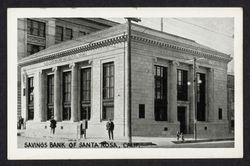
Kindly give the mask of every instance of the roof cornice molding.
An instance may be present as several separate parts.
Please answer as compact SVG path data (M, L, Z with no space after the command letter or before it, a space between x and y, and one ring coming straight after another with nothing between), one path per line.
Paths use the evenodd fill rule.
M48 54L43 56L35 57L28 57L21 60L17 63L21 66L25 66L30 64L37 63L53 59L70 55L88 51L112 45L123 42L127 40L127 34L122 34L108 38L96 41L90 43L86 43L82 45L72 48ZM226 62L227 63L231 61L232 59L231 57L225 54L218 52L217 52L203 48L199 48L194 46L190 46L190 48L189 48L171 43L171 41L167 42L165 42L143 37L141 36L133 35L131 36L132 40L137 41L148 44L160 47L168 48L181 52L190 54L195 56L202 57L218 61ZM197 49L201 49L202 51L195 50L195 48Z
M48 54L44 56L37 57L20 60L19 63L20 66L25 66L30 64L37 63L49 60L70 55L88 51L100 48L105 47L126 41L127 40L126 38L127 36L123 34L116 36L114 36L111 38L104 39L89 43L86 43L80 46L76 46L76 47L49 54Z
M222 61L227 63L231 61L233 59L228 55L223 53L217 52L203 48L198 48L202 50L202 51L195 50L196 47L194 46L189 46L192 48L189 48L182 46L170 43L172 41L168 42L164 42L151 39L140 36L133 35L131 38L134 40L139 41L143 43L146 43L151 45L155 45L160 47L164 47L176 50L181 52L188 53L195 56L202 57L215 60L218 61Z

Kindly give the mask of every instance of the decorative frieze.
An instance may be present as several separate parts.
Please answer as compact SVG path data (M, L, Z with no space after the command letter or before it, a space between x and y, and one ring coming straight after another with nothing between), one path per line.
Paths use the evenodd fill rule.
M159 46L161 47L165 47L173 49L187 53L195 55L199 57L203 57L209 59L213 59L215 60L228 62L231 61L232 58L228 55L222 53L207 49L199 47L191 46L193 45L182 44L176 45L179 44L173 41L167 41L173 43L161 42L163 41L158 41L151 39L145 38L141 36L131 36L132 39L136 41L140 41L146 43ZM197 49L201 50L203 51L197 51ZM182 46L182 45L186 45L187 46ZM170 54L169 56L171 56ZM229 57L226 57L227 56Z
M37 56L36 55L29 57L25 58L18 63L22 66L34 63L38 63L42 61L46 61L45 64L46 65L57 63L70 60L77 58L82 55L78 54L81 53L91 50L97 49L103 47L105 47L119 43L124 42L127 40L127 35L123 34L121 35L112 37L112 38L105 39L89 43L65 50L62 47L62 50L58 52L47 54L49 55ZM229 62L232 58L230 56L222 53L207 49L199 47L196 47L192 45L184 44L180 43L179 45L174 41L172 41L172 43L165 42L147 38L140 36L133 36L132 34L131 39L137 41L138 41L152 45L156 45L156 46L169 48L199 57L202 57L207 59L211 59L219 61ZM173 55L167 55L170 56L175 56ZM48 61L50 59L53 61Z
M44 62L44 64L45 66L54 64L58 64L59 63L68 61L76 59L81 58L81 57L86 55L86 53L82 53L84 54L74 54L67 56L55 59L53 59L49 61Z

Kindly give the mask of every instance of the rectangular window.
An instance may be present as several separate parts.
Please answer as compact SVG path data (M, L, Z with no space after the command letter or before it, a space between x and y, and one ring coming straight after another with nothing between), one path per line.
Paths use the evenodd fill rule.
M155 120L158 121L167 121L167 68L165 67L159 66L155 66L155 103L154 101L155 107Z
M66 28L66 31L65 40L71 40L73 38L72 29Z
M42 37L45 37L45 23L29 19L27 19L27 24L28 34Z
M79 32L79 38L81 36L85 36L86 34L86 32L80 31Z
M70 120L71 116L71 73L70 71L68 72L64 72L63 75L63 120Z
M177 70L177 99L183 101L187 101L188 95L188 85L187 87L188 77L187 79L188 72L184 70Z
M221 120L222 120L222 110L223 109L219 108L218 113L218 119Z
M88 120L90 119L91 111L91 68L85 68L81 70L81 107L80 120L87 119L88 116Z
M82 105L81 108L80 116L80 120L88 120L86 119L90 120L91 116L91 107L87 105L86 107L86 105Z
M54 75L48 75L47 78L47 120L49 120L53 117L51 116L54 116Z
M139 104L139 118L145 118L145 104Z
M63 27L60 26L56 26L56 31L55 42L58 43L62 42L63 40Z
M197 73L197 120L200 121L205 121L206 117L206 107L205 109L206 105L206 75L202 73Z
M113 119L114 117L114 82L114 63L112 62L108 63L103 64L103 120Z
M34 118L34 82L33 84L34 80L33 77L29 77L31 78L28 78L28 120L33 120Z
M104 107L103 105L103 118L102 116L103 120L107 120L112 119L113 121L114 117L114 106L113 105L107 106L109 105L105 105Z
M41 46L32 44L27 44L27 55L31 55L40 51L46 48L44 47L46 46Z

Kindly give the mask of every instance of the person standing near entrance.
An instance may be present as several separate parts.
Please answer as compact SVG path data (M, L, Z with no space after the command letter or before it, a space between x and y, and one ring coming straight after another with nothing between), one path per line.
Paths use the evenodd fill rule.
M113 140L114 139L113 132L114 128L114 124L112 120L113 119L109 119L109 120L106 125L106 129L108 130L109 140L112 139Z
M53 116L52 116L50 121L50 125L52 134L55 134L56 122L57 124L56 119L55 121Z
M178 130L177 132L177 136L176 134L177 138L177 141L179 141L180 136L180 132Z

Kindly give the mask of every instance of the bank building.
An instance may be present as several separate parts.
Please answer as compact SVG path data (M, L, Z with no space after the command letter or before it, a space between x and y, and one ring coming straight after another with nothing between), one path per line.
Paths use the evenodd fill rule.
M87 136L92 137L103 137L107 136L106 123L109 119L113 119L115 126L115 137L126 137L128 132L128 47L128 24L116 24L104 29L70 40L52 46L19 60L18 64L21 72L21 114L24 119L27 133L50 135L50 120L53 115L57 122L56 135L71 138L80 138L80 126L83 120L88 120ZM227 106L227 65L231 60L230 56L200 44L192 40L152 29L132 23L130 36L131 44L131 118L132 136L175 136L178 130L186 134L194 134L194 124L196 120L196 129L198 137L226 136L229 132L229 124ZM195 73L197 78L196 84L194 82ZM193 60L197 60L194 66ZM193 89L197 92L195 96Z

